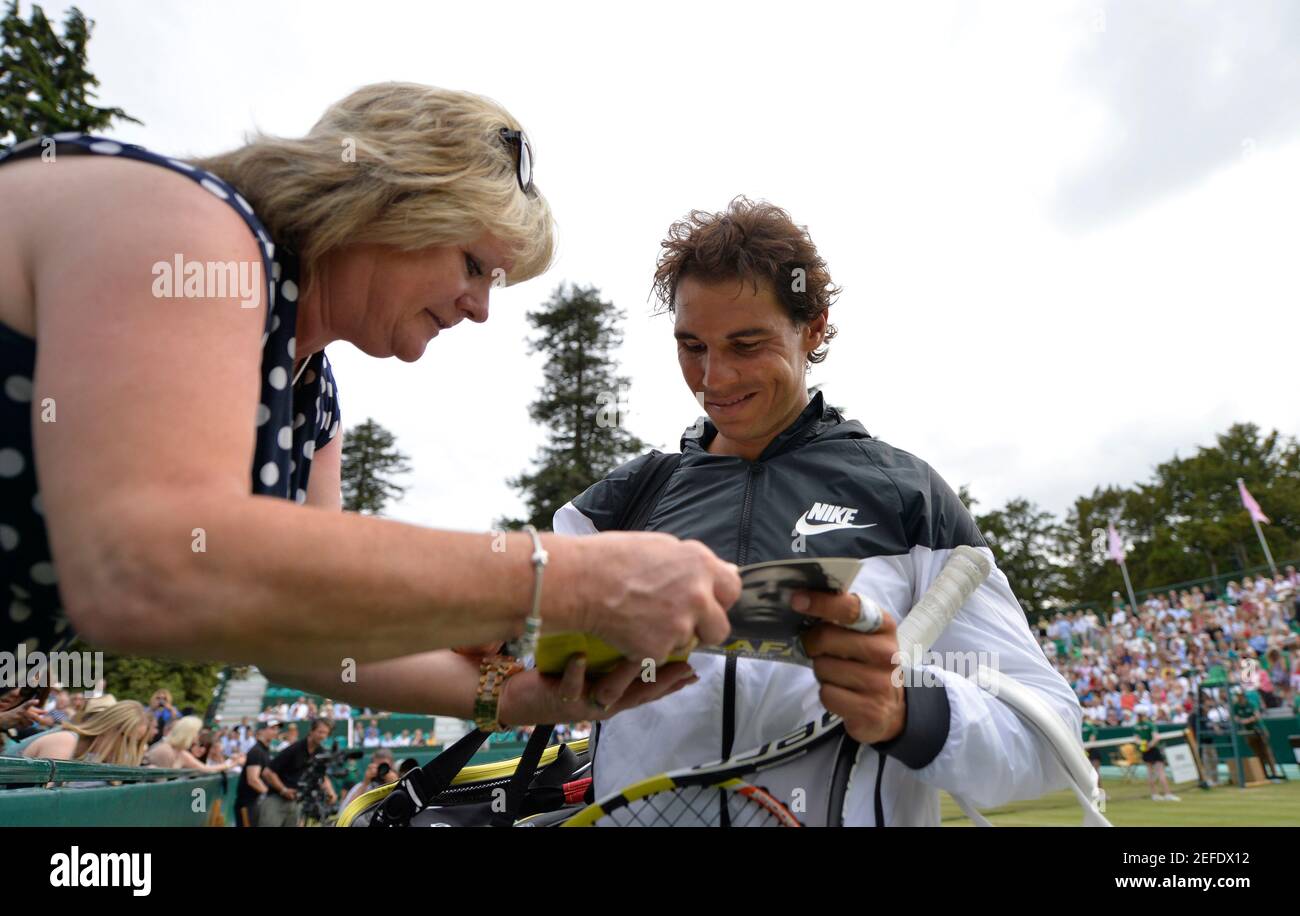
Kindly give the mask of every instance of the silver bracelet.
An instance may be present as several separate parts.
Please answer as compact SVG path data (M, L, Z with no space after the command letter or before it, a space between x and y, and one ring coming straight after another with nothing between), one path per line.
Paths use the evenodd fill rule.
M522 529L532 537L533 549L531 560L534 570L534 587L531 611L525 622L524 633L519 639L509 642L506 647L506 653L516 658L526 666L531 667L542 625L542 619L540 613L544 570L549 558L548 552L544 549L535 526L529 524Z

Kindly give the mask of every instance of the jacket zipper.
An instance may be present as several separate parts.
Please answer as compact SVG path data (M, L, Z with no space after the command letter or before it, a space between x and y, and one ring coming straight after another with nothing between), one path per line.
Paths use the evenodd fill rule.
M746 563L749 551L750 525L752 505L753 483L756 475L763 472L763 465L756 462L749 464L747 472L746 486L743 500L736 565L742 566Z
M722 739L721 758L726 759L732 755L735 735L737 659L733 656L727 656L724 671ZM755 476L763 471L763 465L751 461L748 467L738 541L737 566L743 566L748 558L753 484ZM727 806L726 792L720 792L720 826L729 827L729 814Z

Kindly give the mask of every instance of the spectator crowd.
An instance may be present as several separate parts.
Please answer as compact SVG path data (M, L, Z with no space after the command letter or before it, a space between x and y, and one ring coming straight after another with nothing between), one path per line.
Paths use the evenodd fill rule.
M1150 596L1135 609L1115 596L1113 610L1105 620L1089 609L1039 619L1040 643L1046 655L1078 694L1085 719L1099 726L1136 726L1142 715L1156 723L1188 724L1194 715L1198 687L1219 671L1232 686L1239 686L1255 710L1285 709L1300 716L1300 619L1297 614L1300 597L1300 578L1290 565L1276 579L1264 577L1229 582L1221 595L1201 587ZM1216 697L1214 708L1203 712L1212 719L1229 715Z

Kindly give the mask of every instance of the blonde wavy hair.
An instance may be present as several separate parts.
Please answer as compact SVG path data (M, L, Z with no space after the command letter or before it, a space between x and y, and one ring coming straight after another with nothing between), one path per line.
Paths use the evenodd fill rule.
M64 723L63 728L80 736L90 738L91 742L82 758L106 764L133 766L140 765L146 751L145 740L137 736L140 726L148 721L149 711L138 701L124 700L115 703L107 709L96 712L81 723Z
M202 719L196 716L187 716L178 720L172 727L164 739L167 743L179 751L189 750L196 741L203 726Z
M469 242L488 231L510 248L515 259L506 281L516 283L544 273L554 257L554 227L550 206L535 185L527 195L518 188L515 153L499 136L500 129L522 130L521 124L497 102L475 94L408 83L390 82L364 86L330 107L305 137L294 139L255 134L242 147L223 154L189 160L238 188L276 241L299 255L304 288L309 289L321 257L347 244L374 243L410 250Z

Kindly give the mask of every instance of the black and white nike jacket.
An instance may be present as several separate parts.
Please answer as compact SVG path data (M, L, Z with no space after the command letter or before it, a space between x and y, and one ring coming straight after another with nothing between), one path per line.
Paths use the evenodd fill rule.
M966 507L926 462L870 436L858 421L848 421L818 393L796 420L753 461L706 452L717 429L704 417L681 438L682 460L666 484L645 528L703 541L720 557L740 565L787 558L854 556L866 559L852 589L874 599L897 617L906 613L927 589L957 545L971 545L992 555ZM1067 787L1067 779L1048 744L1010 708L975 684L965 663L975 658L1033 689L1077 735L1082 713L1073 690L1046 660L1003 573L995 568L932 648L929 687L908 686L908 713L904 734L881 748L864 747L844 804L845 825L939 825L941 788L982 809ZM689 660L701 681L664 699L615 716L601 725L594 755L595 795L599 797L657 773L702 763L760 746L825 713L812 670L796 665L694 653ZM553 530L566 535L590 535L613 527L648 454L623 465L556 512Z

